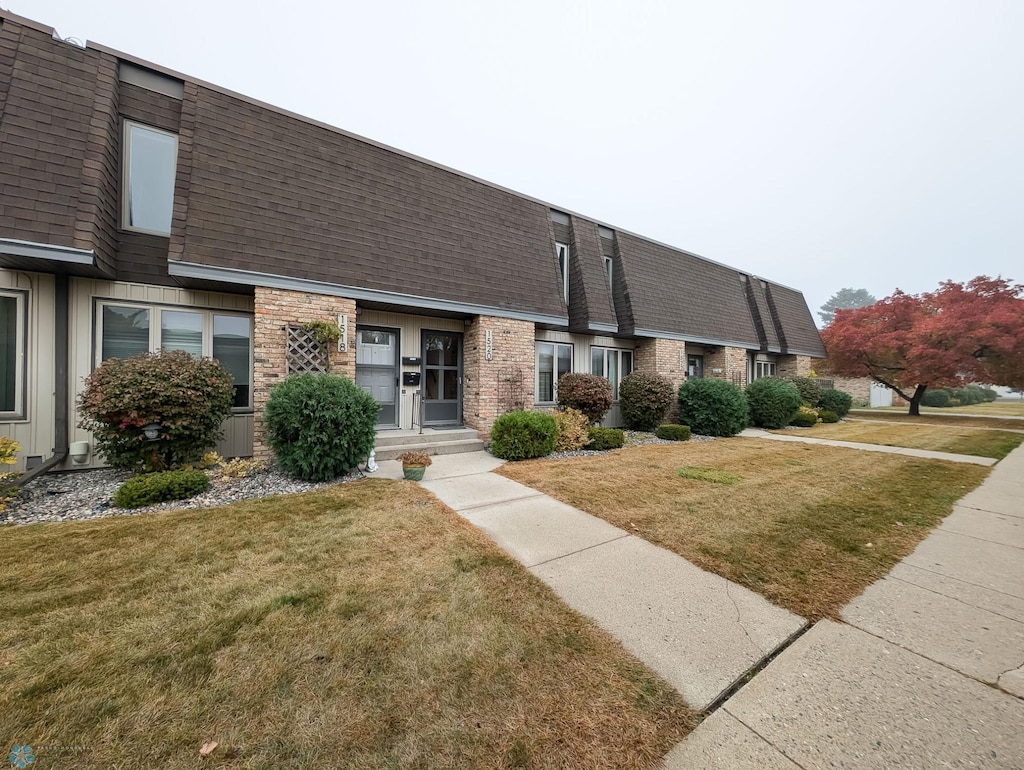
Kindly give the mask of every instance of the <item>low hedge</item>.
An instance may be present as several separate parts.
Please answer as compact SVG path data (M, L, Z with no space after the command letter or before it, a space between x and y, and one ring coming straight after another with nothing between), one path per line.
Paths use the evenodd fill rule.
M664 440L681 441L686 441L690 439L691 435L691 430L689 426L674 424L664 424L657 427L654 434L659 438Z
M586 448L593 450L603 451L620 448L624 445L625 435L623 430L612 428L589 427L588 432L591 441Z
M824 423L837 423L840 419L836 413L828 410L820 410L818 414L819 419Z
M167 501L188 499L208 490L211 482L205 472L194 469L177 470L144 474L129 479L118 489L113 498L114 505L121 508L138 508Z
M815 411L801 407L799 411L794 415L789 424L795 427L812 427L818 423L818 415Z
M518 410L499 416L492 427L490 451L494 456L508 460L518 460L542 457L552 453L556 444L558 429L555 417L541 412Z

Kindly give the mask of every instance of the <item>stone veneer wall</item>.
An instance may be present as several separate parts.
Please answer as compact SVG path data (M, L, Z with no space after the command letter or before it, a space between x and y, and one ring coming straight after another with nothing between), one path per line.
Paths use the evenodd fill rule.
M510 410L508 383L499 381L517 371L520 378L514 388L521 397L523 408L533 408L535 376L535 325L531 322L482 315L476 317L466 329L464 339L463 421L466 425L480 432L482 438L487 438L494 421L502 413ZM487 360L486 333L491 330L491 359Z
M659 375L671 381L676 390L685 381L686 363L687 359L685 342L660 338L638 339L634 350L634 367L636 371ZM674 399L672 404L664 418L666 422L673 423L678 420L678 406Z
M833 380L835 389L843 391L849 394L855 402L870 404L870 392L872 380L867 377L852 378L842 377L834 377Z
M723 379L734 383L743 388L747 383L747 372L748 350L741 348L722 346L716 348L713 353L705 354L704 367L704 377Z
M777 358L777 376L782 378L803 377L807 377L811 370L811 357L800 355L779 355Z
M339 314L348 316L348 352L339 352L336 345L330 347L331 373L355 378L355 350L356 304L354 299L277 289L256 286L254 302L254 380L253 384L254 424L253 457L266 458L271 453L264 436L264 412L271 388L287 376L286 358L287 336L286 327L316 320L337 322Z

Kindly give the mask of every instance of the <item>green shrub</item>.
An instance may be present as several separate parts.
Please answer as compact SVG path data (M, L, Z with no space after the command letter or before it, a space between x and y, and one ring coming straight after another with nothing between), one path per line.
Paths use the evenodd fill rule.
M681 385L678 392L680 422L689 425L695 434L711 436L734 436L747 427L748 417L748 403L742 391L736 386L724 380L709 378L690 379Z
M836 413L831 411L822 409L818 413L818 418L824 423L837 423L840 419Z
M817 404L821 396L822 391L821 387L815 378L807 377L794 377L789 379L797 388L801 396L803 402L813 406Z
M672 383L664 377L643 372L633 372L622 380L619 387L619 394L622 417L626 426L632 430L650 431L657 427L672 404L675 389Z
M993 402L997 400L998 394L995 390L991 388L986 387L981 389L984 402Z
M623 430L612 428L590 427L588 431L590 442L586 448L598 451L603 451L620 448L624 445L625 435Z
M796 385L792 382L772 377L764 377L751 382L747 387L745 393L749 406L751 424L758 427L770 429L782 428L789 423L804 401Z
M690 439L691 435L691 430L689 426L674 424L664 424L659 426L655 430L655 435L660 439L676 441L686 441Z
M597 375L578 373L568 373L559 378L557 385L557 399L559 407L576 409L586 415L591 424L599 422L612 405L612 387L608 379Z
M931 407L945 408L949 406L951 401L950 392L945 389L928 389L923 395L921 401L921 405Z
M300 373L291 375L271 390L265 413L267 437L281 467L285 472L302 480L320 482L337 478L367 459L375 441L375 426L379 412L379 405L369 394L346 377L327 374Z
M800 407L796 413L792 418L789 425L796 427L812 427L818 423L818 413L812 409L804 407Z
M553 414L557 427L557 433L554 451L559 452L568 452L580 450L586 446L589 440L588 431L589 422L586 415L575 409L568 408L564 410L557 410Z
M129 479L118 489L113 498L114 505L121 508L137 508L167 501L188 499L208 490L211 482L205 472L194 469L177 470L144 474Z
M514 411L498 417L492 428L490 451L494 456L508 460L520 460L546 456L554 450L557 438L557 424L555 418L549 414L535 411Z
M223 421L230 415L234 397L233 376L215 360L194 357L187 352L178 350L139 354L126 359L111 358L101 364L85 381L85 388L77 400L81 416L78 426L92 432L97 449L112 467L134 470L164 470L195 462L221 438ZM146 440L142 428L153 423L160 425L160 438L154 441Z
M851 396L846 392L839 390L824 388L816 405L817 407L833 412L838 415L840 419L845 418L852 406L853 401Z

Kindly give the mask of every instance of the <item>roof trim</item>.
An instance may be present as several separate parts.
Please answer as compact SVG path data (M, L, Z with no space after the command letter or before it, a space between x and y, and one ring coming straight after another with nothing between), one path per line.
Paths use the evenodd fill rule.
M231 268L211 266L176 260L168 260L168 271L171 276L281 289L343 297L351 299L409 306L418 309L437 310L474 315L487 315L544 324L568 326L568 317L501 308L356 287Z
M614 334L618 333L618 325L614 324L597 322L588 322L588 330L597 333L607 333Z
M751 350L760 349L759 343L720 340L657 330L638 328L633 330L633 335L639 337L659 338L687 342L691 342L698 344L737 347Z
M5 238L0 238L0 254L46 260L81 265L95 266L95 252L91 250Z

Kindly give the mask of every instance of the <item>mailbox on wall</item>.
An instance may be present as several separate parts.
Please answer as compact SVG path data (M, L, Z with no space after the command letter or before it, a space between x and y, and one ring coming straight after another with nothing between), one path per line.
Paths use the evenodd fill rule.
M419 386L421 381L421 373L417 371L413 372L404 372L402 376L402 384L409 386Z
M402 357L402 364L406 366L420 366L423 360L419 357Z

